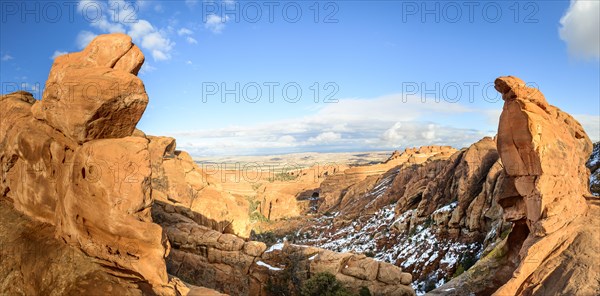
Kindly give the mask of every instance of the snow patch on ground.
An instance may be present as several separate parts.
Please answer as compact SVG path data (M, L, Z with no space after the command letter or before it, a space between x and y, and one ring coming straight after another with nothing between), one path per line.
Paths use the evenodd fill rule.
M427 280L415 280L412 285L420 296L425 293L425 289L432 285L438 287L450 280L452 274L448 274L443 271L454 270L460 263L465 253L480 254L483 245L476 243L468 244L439 237L432 226L426 223L417 226L407 234L401 234L392 225L398 222L410 218L415 210L410 210L396 217L394 210L396 205L392 204L384 207L369 216L364 215L347 224L347 226L336 229L333 225L333 217L322 216L315 220L315 225L308 229L301 230L305 236L295 243L315 246L338 252L352 252L371 256L376 260L394 264L415 275L421 275L428 272ZM452 203L439 209L443 211L452 211L458 203Z
M283 243L279 243L272 245L270 248L265 251L265 253L269 253L274 251L277 250L282 250L284 245Z
M458 201L455 201L436 210L431 214L434 215L438 213L447 212L449 212L455 209L458 205Z
M257 261L256 263L257 265L266 267L271 270L275 271L279 271L283 270L282 268L274 267L262 261Z

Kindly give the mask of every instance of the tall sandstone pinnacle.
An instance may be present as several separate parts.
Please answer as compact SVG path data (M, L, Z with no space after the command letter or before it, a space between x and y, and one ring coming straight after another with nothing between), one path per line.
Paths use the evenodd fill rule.
M131 135L143 113L148 102L148 98L142 81L136 76L144 61L144 57L139 48L132 43L130 37L124 34L112 34L98 36L81 52L72 53L60 56L56 58L46 82L46 86L41 103L35 104L32 110L34 117L45 122L80 144L90 140L104 138L119 138Z
M540 90L529 87L519 78L508 76L496 79L495 86L505 101L499 124L497 143L500 156L508 180L499 201L504 210L505 219L516 224L509 238L509 244L518 254L518 265L510 280L496 291L495 295L594 295L598 292L599 278L596 264L599 264L599 249L595 227L599 226L599 213L597 203L585 201L590 196L588 185L589 172L585 164L592 150L592 144L582 127L573 117L548 103Z
M0 97L0 162L2 166L0 178L0 195L12 202L14 208L36 220L54 225L56 237L83 251L117 275L132 279L136 282L148 282L156 294L176 294L176 285L169 282L165 263L170 247L161 227L153 223L150 211L152 202L149 142L147 138L131 136L149 101L143 83L136 75L144 60L143 54L126 34L111 34L97 37L83 51L58 57L53 64L41 101L36 101L29 93L19 92Z

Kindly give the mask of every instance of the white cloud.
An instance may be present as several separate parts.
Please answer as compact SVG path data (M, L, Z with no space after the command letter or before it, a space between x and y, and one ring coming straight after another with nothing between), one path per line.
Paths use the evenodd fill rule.
M205 25L205 28L216 34L218 34L222 32L225 27L225 23L229 20L229 16L220 17L214 14L211 14L207 16L207 17Z
M292 143L296 142L296 140L293 136L289 135L282 135L284 136L279 137L277 141L283 143Z
M225 155L290 153L303 151L390 150L406 147L429 145L451 145L458 148L467 146L486 136L493 136L496 132L497 122L488 125L486 115L489 110L472 109L458 103L434 102L422 103L419 97L412 97L404 104L401 95L390 95L369 99L341 99L339 103L327 104L316 110L313 115L252 125L230 126L220 128L173 132L169 135L177 138L181 148L195 155L221 154ZM472 123L460 125L459 121L468 118ZM474 120L482 121L474 128L470 128ZM447 122L457 123L448 126Z
M146 35L151 33L155 31L155 29L152 25L152 24L145 20L139 20L138 22L133 24L130 26L130 30L128 31L128 35L137 40L141 39Z
M11 55L7 54L4 54L1 58L2 61L6 61L14 59Z
M191 37L187 37L186 40L189 44L196 44L198 43L197 40Z
M177 31L177 32L179 36L190 35L194 34L192 33L194 32L189 29L186 28L182 28Z
M193 64L192 61L188 60L187 62L186 60L186 64L191 65Z
M152 55L155 60L166 60L171 58L170 54L169 54L175 44L168 39L164 37L160 32L153 32L144 36L141 40L141 46L146 49L151 50Z
M383 142L393 146L399 146L405 143L418 143L422 145L421 143L426 143L434 141L436 139L436 135L439 131L440 127L438 125L430 123L428 124L418 124L411 122L397 122L384 132L381 138Z
M574 114L573 117L580 122L590 139L594 142L600 141L600 115L592 115L578 114Z
M190 44L196 44L198 43L197 40L190 36L188 35L193 35L194 32L191 30L187 28L182 28L178 30L177 33L180 36L187 36L186 39L186 41Z
M337 141L341 139L341 134L333 132L324 132L317 135L319 136L309 138L307 142L322 143L329 143Z
M146 74L155 71L156 69L155 67L151 66L151 64L147 62L145 62L142 66L140 70L140 74Z
M91 26L99 30L103 33L110 33L121 32L126 33L132 37L133 41L137 44L144 50L150 53L155 61L167 60L171 58L171 52L176 44L168 38L167 31L159 30L148 21L143 19L138 18L136 6L144 7L147 1L138 1L134 4L123 0L110 0L107 2L103 2L91 0L80 0L78 7L79 11L86 16ZM89 38L93 33L84 30L78 37L77 43L82 47L88 44L91 39Z
M64 51L55 50L53 54L50 58L50 59L54 60L56 57L69 53Z
M86 30L79 32L79 33L76 39L77 46L81 49L85 48L97 35L89 31L85 31Z
M568 9L560 20L561 26L559 30L560 38L566 42L570 53L576 56L586 58L600 58L600 1L582 0L572 0Z

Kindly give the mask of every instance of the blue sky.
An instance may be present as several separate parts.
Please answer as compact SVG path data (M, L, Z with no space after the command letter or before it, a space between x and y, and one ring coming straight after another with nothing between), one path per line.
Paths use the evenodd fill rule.
M550 103L574 115L582 123L593 140L600 139L599 1L490 1L486 2L354 1L255 2L251 1L3 1L0 35L0 71L3 93L19 89L32 90L38 99L55 55L81 50L95 35L110 32L126 32L146 55L146 62L139 76L144 82L151 101L138 127L149 134L174 136L179 146L195 155L243 155L315 151L319 152L385 150L432 144L466 146L484 136L495 134L502 103L491 84L497 76L514 75L539 87Z

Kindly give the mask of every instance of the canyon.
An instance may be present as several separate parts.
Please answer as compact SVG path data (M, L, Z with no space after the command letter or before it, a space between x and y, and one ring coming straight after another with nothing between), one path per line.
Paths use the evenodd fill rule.
M580 124L570 115L549 104L541 92L512 75L498 78L494 83L504 102L496 136L483 138L469 147L425 146L396 151L381 161L362 155L368 161L322 161L280 166L264 171L216 165L195 159L187 152L178 150L175 138L147 135L136 127L150 100L138 75L145 57L126 34L110 34L97 36L83 51L57 57L52 65L41 101L24 91L0 96L0 218L1 292L19 295L53 294L214 295L300 295L304 284L324 273L331 274L352 295L422 295L597 295L600 291L600 243L596 228L600 225L600 145L592 143ZM90 94L90 84L107 91Z

